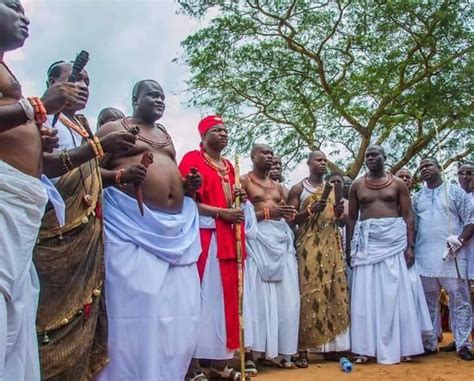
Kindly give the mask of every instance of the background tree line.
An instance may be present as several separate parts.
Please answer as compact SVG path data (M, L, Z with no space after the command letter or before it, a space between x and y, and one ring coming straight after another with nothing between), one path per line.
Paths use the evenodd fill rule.
M469 1L359 0L288 0L194 1L179 1L182 11L194 17L201 17L211 10L217 15L207 25L183 41L184 52L183 59L190 67L191 77L188 82L189 99L192 106L223 114L232 135L232 148L246 153L256 139L265 140L290 164L298 162L311 150L322 147L329 153L331 170L337 170L355 178L362 168L365 150L370 143L382 144L387 151L388 163L394 171L406 166L415 168L421 156L438 155L438 137L442 146L444 166L465 158L472 160L473 100L472 92L473 64L473 7Z

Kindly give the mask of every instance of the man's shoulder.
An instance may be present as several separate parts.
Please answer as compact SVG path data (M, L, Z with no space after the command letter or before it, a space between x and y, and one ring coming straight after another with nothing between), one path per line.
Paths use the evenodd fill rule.
M106 123L102 126L100 128L96 133L100 136L103 136L116 131L125 130L122 124L122 120L120 118L119 120L113 121Z
M202 160L202 156L198 150L187 151L183 156L183 160L187 159L188 160L194 159L197 160Z
M293 195L296 193L297 194L301 194L303 190L303 181L305 180L302 180L290 187L289 193Z
M364 176L359 176L361 177L356 178L353 182L351 186L351 188L355 189L360 187L360 185L364 183Z
M193 150L189 151L184 154L181 160L180 166L200 166L200 164L204 162L203 158L199 150Z

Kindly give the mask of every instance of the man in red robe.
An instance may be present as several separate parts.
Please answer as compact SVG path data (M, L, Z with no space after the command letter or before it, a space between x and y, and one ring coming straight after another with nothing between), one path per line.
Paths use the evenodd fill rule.
M238 277L235 224L244 221L244 211L233 207L235 196L242 196L244 202L246 197L245 192L235 188L235 171L230 161L220 156L228 142L227 130L220 116L214 115L206 117L200 121L198 128L202 141L200 150L191 151L185 154L179 167L183 177L194 168L202 175L202 187L195 193L200 216L200 229L202 252L198 262L198 268L201 280L202 310L201 315L200 336L194 358L214 360L211 364L211 378L218 377L225 379L240 379L240 375L227 365L226 361L233 358L235 350L239 348L238 283ZM195 369L192 377L200 372ZM196 361L193 367L197 367Z

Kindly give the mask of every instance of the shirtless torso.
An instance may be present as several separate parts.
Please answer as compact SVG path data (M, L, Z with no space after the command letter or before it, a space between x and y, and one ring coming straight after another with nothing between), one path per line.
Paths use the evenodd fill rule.
M1 133L0 134L0 160L5 162L22 172L30 176L39 177L42 171L42 143L40 134L38 129L34 123L30 122ZM22 97L21 86L13 75L4 64L0 64L0 105L7 105L17 103Z
M284 201L283 192L281 185L275 181L268 178L263 183L261 179L256 179L252 172L250 172L241 177L242 186L246 191L250 200L257 211L263 209L264 207L271 208Z
M365 177L361 177L353 183L351 192L354 192L355 198L353 198L360 212L360 219L363 220L371 218L397 217L400 215L399 206L400 193L402 189L407 187L402 180L395 177L390 185L384 188L378 189L374 189L367 186Z
M259 221L263 219L273 219L277 220L283 218L291 221L294 217L296 212L293 206L286 205L286 199L282 185L270 178L269 173L273 160L273 152L272 148L265 144L256 144L252 149L251 156L253 164L253 170L245 175L241 177L241 183L255 209L257 218Z
M127 168L131 165L136 164L140 164L142 154L147 151L151 152L154 156L154 161L148 168L146 177L142 185L144 203L149 207L167 213L178 213L181 209L184 197L183 182L182 178L176 163L176 152L170 137L164 128L156 125L152 127L146 125L135 123L131 117L106 124L100 130L98 135L103 136L114 131L125 131L128 127L139 126L140 132L135 147L125 155L109 155L104 163L104 167L111 170L117 170L121 168ZM135 193L133 184L129 184L121 189L128 195L135 198ZM161 146L166 142L169 142L166 146ZM145 141L158 142L156 144Z
M411 203L408 189L404 181L384 171L385 152L381 146L373 145L368 147L365 156L365 160L368 170L366 175L355 180L350 189L349 194L349 212L347 224L346 251L346 260L350 266L351 242L356 222L359 218L363 220L379 218L402 217L407 225L407 248L405 252L405 258L409 267L413 264L414 260L413 246L414 240L414 222L411 207Z

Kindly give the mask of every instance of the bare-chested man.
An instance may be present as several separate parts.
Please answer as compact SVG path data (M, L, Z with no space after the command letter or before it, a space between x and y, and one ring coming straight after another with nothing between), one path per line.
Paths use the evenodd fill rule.
M0 244L0 380L40 380L40 375L35 324L37 301L38 281L32 262L32 252L37 236L47 199L47 193L40 181L43 159L43 150L50 151L57 143L56 132L40 127L45 118L45 114L34 109L33 103L41 102L49 115L62 110L68 101L76 102L80 96L77 87L72 84L64 84L51 87L41 99L33 100L23 98L20 84L4 62L4 53L20 48L28 36L29 21L19 0L0 0L0 229L1 233Z
M417 314L415 297L408 275L408 267L413 266L414 223L408 190L404 182L384 170L385 152L381 146L373 145L368 147L365 156L368 173L356 180L350 189L347 228L346 257L353 269L351 299L351 333L352 351L360 355L360 361L367 356L376 357L378 363L387 364L399 363L403 357L424 353L420 324ZM418 289L421 298L422 290Z
M196 263L201 251L198 212L195 202L185 195L185 183L188 191L199 182L199 175L189 175L184 183L175 160L175 150L170 136L164 127L156 122L163 115L165 94L161 86L155 80L142 80L134 86L132 95L133 115L105 125L98 131L99 137L118 131L124 131L139 128L136 147L127 154L106 156L102 164L106 169L116 171L116 186L104 190L105 246L106 268L106 295L109 329L109 346L110 363L98 376L99 381L132 380L183 380L196 345L200 312L200 295L199 278ZM151 153L154 159L146 171L147 175L142 183L126 184L121 177L122 170L133 164L139 164L144 153ZM142 198L144 206L142 215L137 204Z
M248 296L253 338L252 351L263 354L270 363L285 368L295 368L290 357L297 353L299 318L299 294L298 271L293 240L293 233L286 221L293 219L296 212L294 206L286 205L284 191L282 185L270 178L269 173L273 163L273 151L270 146L263 144L257 144L252 148L251 157L253 164L253 170L241 178L241 183L254 207L258 222L255 235L247 234L246 240L247 256L246 275L245 279L248 285Z

